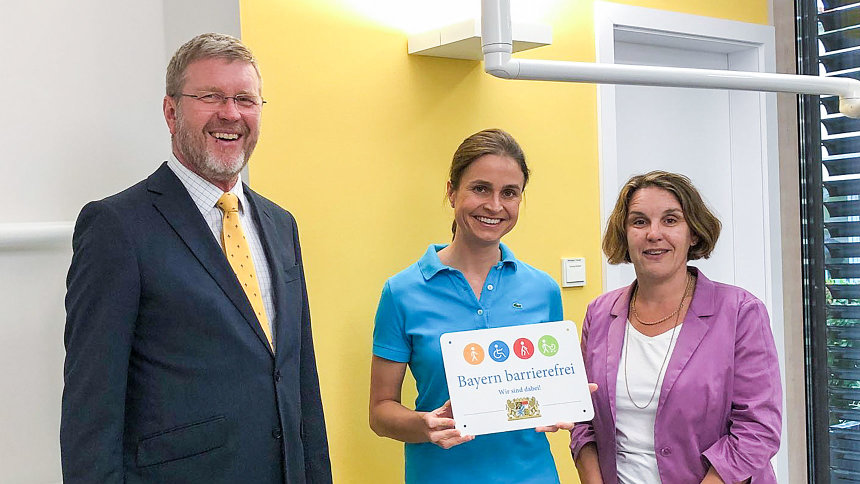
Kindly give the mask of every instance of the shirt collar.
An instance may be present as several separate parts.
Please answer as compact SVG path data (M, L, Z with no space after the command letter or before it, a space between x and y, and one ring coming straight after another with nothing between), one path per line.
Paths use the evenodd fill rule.
M506 264L508 263L516 265L516 259L513 252L504 244L500 242L501 258L500 263Z
M222 190L189 169L185 166L171 153L168 162L168 166L177 176L185 187L198 209L204 214L215 208L217 202L224 192ZM237 196L239 203L239 207L240 213L244 213L244 210L247 205L246 198L244 192L240 173L230 192Z
M437 252L450 244L431 244L423 256L419 259L418 264L420 270L425 280L429 280L438 273L444 270L453 270L452 268L443 264L439 258ZM503 265L507 265L516 270L517 265L517 261L512 251L504 244L500 242L501 259L497 264L497 268Z

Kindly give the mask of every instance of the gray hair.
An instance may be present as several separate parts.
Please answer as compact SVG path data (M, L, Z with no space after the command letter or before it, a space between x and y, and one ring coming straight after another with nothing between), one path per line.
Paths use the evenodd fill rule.
M251 64L254 68L261 83L262 81L257 61L250 50L238 39L229 35L216 33L204 33L193 38L181 46L173 56L168 65L166 76L166 95L173 97L181 93L184 86L186 69L194 62L200 60L214 58L232 61L241 61Z

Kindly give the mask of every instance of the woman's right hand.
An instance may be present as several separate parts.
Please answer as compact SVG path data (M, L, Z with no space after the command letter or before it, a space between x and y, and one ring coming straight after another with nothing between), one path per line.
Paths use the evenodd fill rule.
M448 449L474 439L475 435L462 435L460 431L455 428L450 399L440 407L430 412L426 412L422 416L426 429L425 432L429 441L434 444L444 449Z

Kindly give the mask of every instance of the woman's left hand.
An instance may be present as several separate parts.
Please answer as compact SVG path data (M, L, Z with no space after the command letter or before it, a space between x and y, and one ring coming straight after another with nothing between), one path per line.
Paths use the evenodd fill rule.
M713 467L710 467L708 472L703 480L701 484L725 484L725 482L719 475ZM736 484L748 484L751 482L751 478L744 480Z
M701 484L725 484L725 483L713 467L710 467L708 471Z
M561 429L567 430L569 431L573 429L575 424L574 422L559 422L554 425L548 426L541 426L535 427L535 431L540 432L556 432Z
M547 433L548 432L556 432L561 429L570 431L574 428L575 422L559 422L554 425L546 426L541 426L535 427L535 431ZM598 388L597 384L593 383L588 383L590 393L594 393Z

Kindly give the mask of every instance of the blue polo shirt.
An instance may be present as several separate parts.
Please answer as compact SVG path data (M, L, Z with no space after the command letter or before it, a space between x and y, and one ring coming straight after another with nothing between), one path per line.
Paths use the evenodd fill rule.
M560 289L553 279L544 272L517 260L505 244L501 244L501 260L490 271L484 283L480 299L476 297L464 275L458 270L442 264L436 253L447 245L431 245L420 260L389 279L384 286L375 319L373 354L384 359L408 364L417 384L418 395L415 404L417 411L431 411L441 406L449 397L444 371L439 338L441 333L563 320ZM545 435L530 429L477 436L474 440L445 450L431 443L405 444L406 482L410 484L446 482L493 483L559 483L557 472Z

